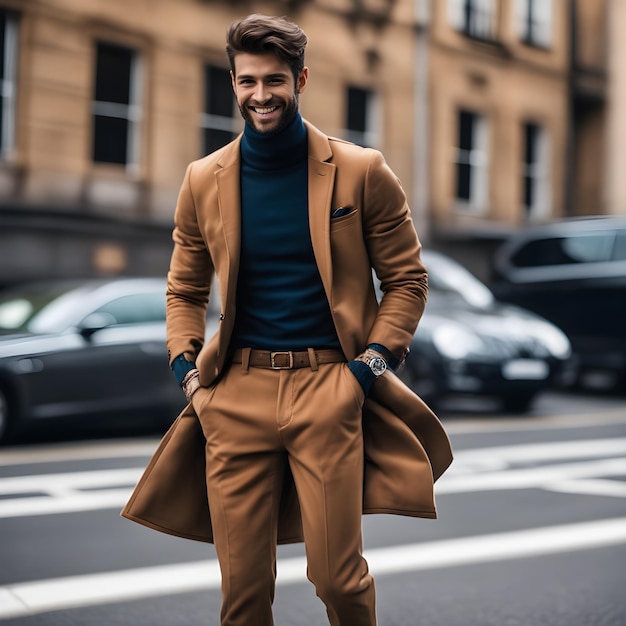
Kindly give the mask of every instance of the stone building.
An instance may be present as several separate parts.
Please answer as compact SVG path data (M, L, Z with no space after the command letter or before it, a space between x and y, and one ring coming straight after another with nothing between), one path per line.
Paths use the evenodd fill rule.
M303 115L328 133L381 149L405 186L423 240L461 256L483 250L526 223L582 212L626 211L624 181L617 168L618 156L624 163L624 121L614 107L624 100L624 87L612 75L624 75L623 47L624 9L612 9L622 20L607 20L608 1L562 0L272 0L0 0L0 286L22 279L72 275L164 274L169 260L173 208L186 164L226 142L243 128L231 93L224 34L231 21L250 12L289 15L310 35L307 62L312 74L301 104Z

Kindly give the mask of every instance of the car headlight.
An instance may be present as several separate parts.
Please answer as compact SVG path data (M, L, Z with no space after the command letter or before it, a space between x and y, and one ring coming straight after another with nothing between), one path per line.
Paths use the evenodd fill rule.
M568 358L571 354L571 345L569 340L565 334L557 327L550 323L542 321L531 321L530 328L537 339L542 342L552 355L557 358L564 359Z
M475 333L459 324L451 323L447 323L439 326L432 332L432 340L437 350L446 357L452 359L459 359L464 358L471 354L480 354L486 352L486 346L480 337Z

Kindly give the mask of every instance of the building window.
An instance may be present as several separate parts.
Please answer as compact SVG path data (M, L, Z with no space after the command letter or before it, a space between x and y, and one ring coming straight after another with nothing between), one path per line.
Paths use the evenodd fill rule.
M16 14L5 10L0 10L0 157L7 158L13 153L15 146L16 110L17 87L18 19Z
M549 150L547 134L543 127L534 123L524 123L523 130L524 153L523 158L523 205L526 215L531 218L545 218L549 216L550 192L549 161Z
M369 147L377 145L377 121L378 117L377 112L377 99L375 94L372 90L349 86L347 90L346 123L345 136L347 140L362 146Z
M231 83L230 70L206 64L205 68L204 111L201 115L200 125L203 132L203 154L208 154L225 145L235 137L237 130L237 119L235 115L235 101Z
M488 153L487 122L484 116L477 113L461 109L458 116L458 142L455 150L456 182L456 200L460 205L479 211L484 211L487 207L488 173Z
M552 0L515 0L514 10L515 28L516 32L521 40L526 44L542 47L549 47L552 41L553 5Z
M93 162L120 164L130 168L135 167L139 164L140 126L142 114L141 97L141 71L139 55L134 49L98 41L96 53L96 69L95 92L93 106L94 125L93 146Z
M482 39L493 39L493 34L494 15L495 9L494 4L494 0L449 0L449 16L450 22L455 29L470 37Z

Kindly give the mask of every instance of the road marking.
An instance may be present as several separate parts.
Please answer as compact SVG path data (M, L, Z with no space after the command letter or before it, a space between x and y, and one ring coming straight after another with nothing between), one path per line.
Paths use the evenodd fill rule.
M0 479L0 496L14 495L14 498L0 498L0 518L54 514L121 507L127 502L132 489L142 474L142 468L126 468L124 469L98 470L87 472L75 472L12 477ZM117 487L112 489L106 487Z
M398 546L366 550L365 554L373 574L377 576L490 562L604 547L626 543L626 517L597 521ZM196 562L91 574L12 584L0 588L0 619L20 617L37 613L158 596L218 589L221 584L219 567L215 559ZM306 560L302 557L278 560L277 585L285 585L306 582Z
M489 416L481 418L464 417L463 422L455 422L453 418L449 419L443 418L443 422L448 433L453 434L471 434L475 433L529 431L567 429L579 429L593 428L604 425L619 424L626 423L626 408L621 407L606 410L596 409L591 412L585 413L561 415L530 415L518 418L508 417Z
M551 491L570 494L618 497L626 498L626 482L614 480L590 479L581 479L570 481L562 481L552 484L543 485L543 488Z
M1 450L0 455L0 466L7 466L88 460L99 459L133 457L150 457L158 447L159 439L152 439L136 441L110 441L93 443L89 442L80 442L69 444L55 444L43 446L28 446L7 450Z
M462 450L456 453L454 462L446 476L468 472L473 473L477 471L503 469L515 463L523 463L547 461L557 461L568 459L596 458L614 456L626 456L626 438L568 441L479 448L473 448L469 450Z
M121 468L117 469L98 470L83 472L70 472L51 474L42 474L4 478L0 479L0 494L5 495L32 492L44 492L63 495L68 492L80 489L98 489L103 487L119 485L133 485L141 475L142 468Z
M565 464L545 465L528 469L513 469L497 472L486 472L469 475L445 476L437 483L436 494L445 494L514 489L543 488L551 483L582 478L582 479L609 476L619 476L626 475L626 458L620 458Z
M626 438L568 442L556 442L483 448L459 451L454 464L436 485L436 495L507 489L541 488L562 492L614 497L624 497L624 482L598 479L626 476ZM122 507L127 501L133 488L144 471L142 467L21 476L0 478L0 518L56 514ZM516 464L525 464L547 462L543 465L528 467L511 467ZM548 463L570 459L589 459L570 463Z

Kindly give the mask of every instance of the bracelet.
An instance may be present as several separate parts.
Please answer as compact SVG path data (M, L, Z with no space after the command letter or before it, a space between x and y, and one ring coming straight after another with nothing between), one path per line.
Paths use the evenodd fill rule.
M184 393L188 402L190 402L192 397L194 393L201 385L199 379L199 371L195 369L189 372L184 378L181 384Z
M182 379L179 386L183 387L193 378L199 376L199 370L196 368L192 368L194 369L189 370Z

